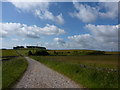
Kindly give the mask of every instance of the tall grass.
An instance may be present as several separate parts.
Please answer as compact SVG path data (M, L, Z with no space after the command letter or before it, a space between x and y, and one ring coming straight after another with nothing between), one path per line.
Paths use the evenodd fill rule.
M110 72L102 70L92 69L81 68L79 65L80 64L75 63L71 63L67 62L67 63L60 61L54 60L44 59L43 57L41 58L40 56L36 57L32 56L32 59L33 57L36 61L37 60L51 68L67 76L78 83L83 85L84 87L93 88L117 88L118 86L118 72Z
M6 88L12 87L13 83L14 85L15 83L22 75L26 69L28 65L27 60L26 62L25 58L21 57L16 51L17 50L2 50L2 59L3 61L0 61L1 62L2 62L2 87L3 89ZM8 60L3 60L6 59Z
M2 64L2 88L8 88L12 86L18 79L19 77L20 79L20 77L26 69L27 67L27 61L22 57L17 57L19 58L14 58L8 61L3 61Z

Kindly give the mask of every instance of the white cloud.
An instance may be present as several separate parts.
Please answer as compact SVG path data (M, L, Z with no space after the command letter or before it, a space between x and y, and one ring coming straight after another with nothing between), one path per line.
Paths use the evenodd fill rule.
M82 34L78 35L68 36L68 40L66 42L64 39L60 38L57 37L53 39L55 41L52 43L47 43L44 45L48 48L57 49L87 49L102 50L118 50L118 31L119 25L96 25L88 24L84 27L89 30L89 33L87 34Z
M43 45L44 46L48 49L66 49L67 47L67 45L66 40L65 42L63 38L61 38L55 37L57 38L53 38L53 42L44 42Z
M95 21L97 17L96 18L97 10L97 9L93 7L90 7L90 6L77 3L73 3L75 8L76 8L77 12L71 13L69 14L73 17L76 17L84 22L90 22Z
M74 47L78 48L91 49L97 49L108 50L115 49L113 50L118 50L118 25L95 25L90 24L86 25L86 27L89 31L90 29L90 34L85 34L70 36L67 38L71 40L71 41L69 46L74 48Z
M15 38L11 39L14 41L19 41L19 39Z
M61 38L54 38L54 41L57 42L58 45L63 46L64 46L66 42Z
M113 2L115 3L111 2L113 3L108 2L106 3L100 3L100 7L101 9L105 9L107 11L105 12L99 12L99 16L103 17L101 18L106 18L113 19L117 17L118 17L118 3Z
M39 27L35 25L31 26L25 25L27 24L13 23L0 23L0 26L2 26L2 30L0 31L0 35L3 37L11 35L17 35L24 36L32 38L40 38L40 35L56 35L65 34L65 31L62 29L61 29L54 25L50 25L48 24L44 27Z
M19 13L20 11L27 12L31 12L32 13L37 17L44 20L50 20L58 23L59 24L63 24L64 22L64 21L63 17L61 13L58 15L57 16L53 15L53 13L49 11L50 3L48 2L38 2L40 3L36 2L13 2L11 1L12 4L17 8L18 8Z
M86 28L89 29L93 36L95 36L95 37L100 39L102 41L107 42L105 43L110 42L117 42L118 40L118 25L95 25L90 24L86 25Z
M24 41L26 39L24 38L19 39L17 38L13 38L10 40L17 41Z
M113 19L117 17L118 17L118 3L113 2L109 3L111 2L104 3L106 2L102 3L98 3L100 4L94 7L90 6L86 4L82 4L77 2L74 2L73 4L76 10L77 11L75 11L72 13L69 14L73 17L75 17L79 19L84 22L89 23L87 22L92 22L99 18L106 18ZM103 10L105 11L102 11Z
M94 47L93 44L94 46L93 40L94 42L94 38L89 34L81 34L83 35L78 35L70 36L67 38L71 40L71 44L70 42L71 46L69 47L83 48L81 49L88 48L93 48ZM91 44L91 42L92 42L92 43Z

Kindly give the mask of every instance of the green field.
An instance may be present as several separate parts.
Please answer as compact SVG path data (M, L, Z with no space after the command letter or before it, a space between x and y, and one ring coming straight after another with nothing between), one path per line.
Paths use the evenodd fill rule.
M105 55L86 55L86 53L95 51L93 50L46 50L51 54L48 56L28 56L40 62L57 71L63 74L76 82L84 87L93 88L117 88L118 86L118 71L117 73L118 67L118 52L105 52ZM13 75L17 76L16 79L13 80L14 83L20 75L24 72L25 69L27 64L24 58L20 57L17 53L18 52L23 55L28 55L28 51L32 51L32 53L33 53L39 49L20 49L22 50L17 50L17 52L14 50L3 50L3 59L6 59L5 55L6 56L18 56L14 58L9 58L12 60L4 61L3 66L4 69L3 74L4 72L3 76L5 80L3 80L4 87L6 87L10 86L9 83L11 83L12 79L8 77L15 76ZM16 74L10 73L13 69L15 70ZM16 71L17 69L22 72L18 72ZM57 53L57 54L54 53L58 52ZM17 65L13 65L14 64L15 64ZM11 67L12 64L13 66ZM8 70L5 69L7 68ZM7 80L5 79L8 78ZM6 72L6 76L5 74ZM8 76L7 74L8 72ZM109 55L106 55L107 54ZM22 63L24 64L21 64Z
M99 55L97 56L30 56L33 58L37 60L51 68L67 76L84 87L93 88L117 88L118 86L118 72L114 72L112 71L106 70L106 68L111 70L112 69L117 69L117 55ZM90 66L93 68L83 68L79 65L84 65L88 67L90 67ZM96 69L99 68L100 68L100 70Z
M2 61L3 59L2 64L2 88L8 88L13 86L11 85L14 85L24 72L26 70L28 63L27 65L27 61L22 57L18 55L20 54L17 54L15 50L2 50Z

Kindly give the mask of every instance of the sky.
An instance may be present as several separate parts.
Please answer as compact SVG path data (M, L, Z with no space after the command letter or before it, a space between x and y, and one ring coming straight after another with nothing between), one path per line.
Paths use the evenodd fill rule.
M15 2L9 1L11 2L2 2L2 20L0 23L0 27L2 27L2 30L0 30L0 40L2 40L2 45L0 48L11 48L15 46L21 46L34 45L43 46L47 48L48 49L83 49L102 50L109 51L113 50L117 51L118 49L118 3L116 2Z

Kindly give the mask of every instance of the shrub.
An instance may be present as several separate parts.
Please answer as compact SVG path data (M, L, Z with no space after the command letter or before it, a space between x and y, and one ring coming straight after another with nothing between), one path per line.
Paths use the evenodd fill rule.
M94 51L90 52L87 52L87 55L104 55L106 53L103 51Z
M54 51L54 55L58 55L58 52Z
M41 56L49 55L49 53L45 50L38 50L40 51L36 51L35 54L36 55L43 55Z
M33 55L31 51L30 52L29 50L28 55Z

